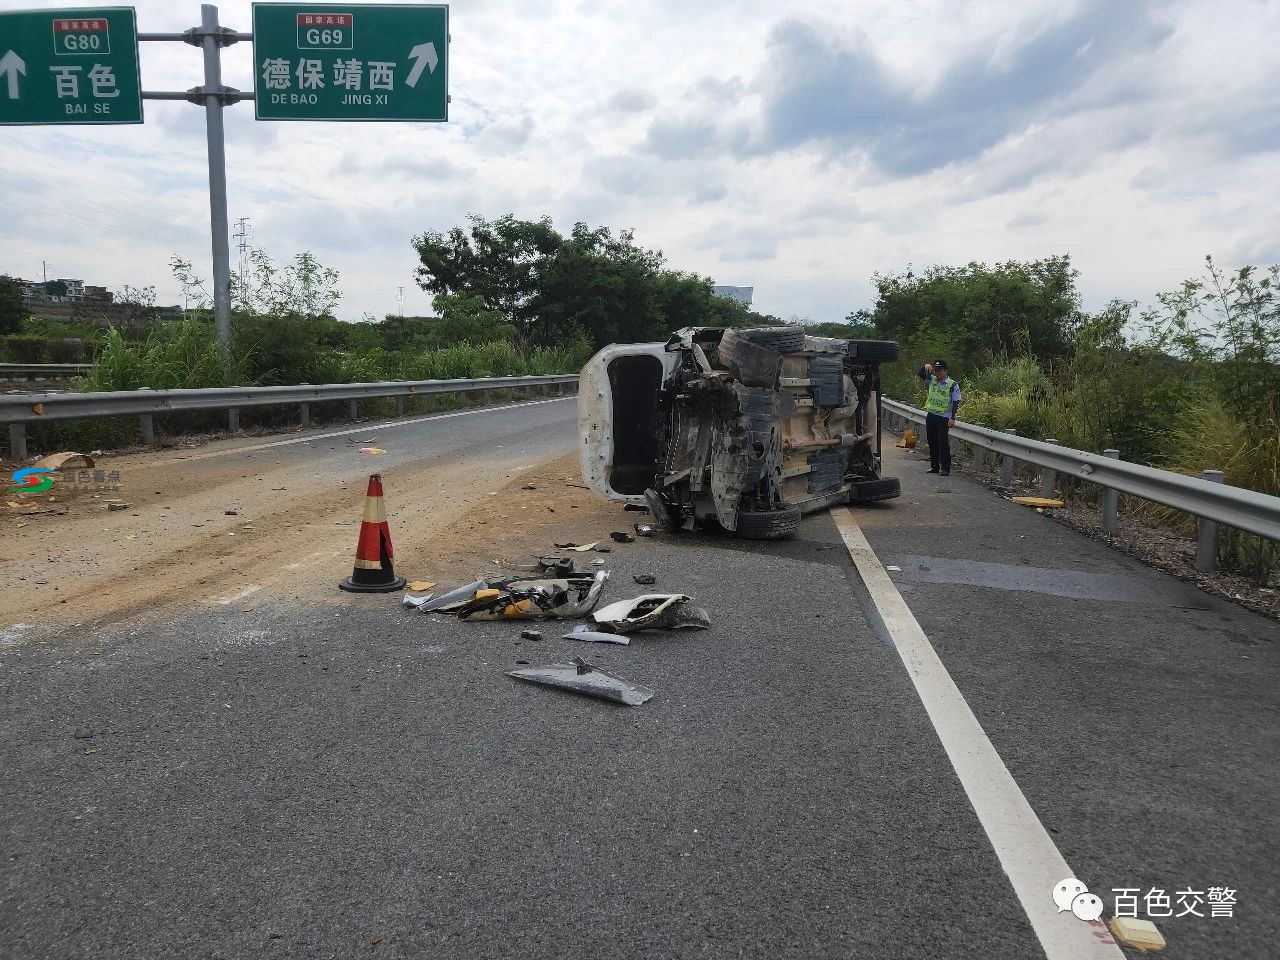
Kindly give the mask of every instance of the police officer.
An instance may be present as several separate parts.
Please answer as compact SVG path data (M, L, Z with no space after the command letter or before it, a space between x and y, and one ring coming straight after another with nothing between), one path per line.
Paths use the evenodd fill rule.
M962 398L960 387L955 380L949 378L947 363L940 359L931 363L926 363L918 370L918 376L927 384L928 392L925 405L926 415L926 435L930 453L930 473L949 476L951 464L949 440L949 429L955 426L957 411Z

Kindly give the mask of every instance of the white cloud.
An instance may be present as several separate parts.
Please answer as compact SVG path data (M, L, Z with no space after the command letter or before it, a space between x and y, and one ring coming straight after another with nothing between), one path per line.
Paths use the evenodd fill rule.
M255 240L280 258L308 248L343 273L344 317L394 312L401 285L410 312L427 312L430 303L413 282L413 235L462 223L467 214L550 216L565 230L576 220L635 230L640 243L664 250L673 266L756 288L757 306L778 315L834 319L869 303L871 274L932 264L1072 254L1091 307L1115 296L1142 300L1198 271L1203 255L1260 261L1280 256L1272 227L1280 212L1274 184L1280 155L1280 68L1271 52L1280 29L1280 6L1260 0L1191 0L1158 4L1047 0L1000 4L939 0L795 0L783 6L766 1L460 0L451 5L451 121L447 124L257 123L248 103L226 112L230 216L251 218ZM0 147L0 270L30 277L49 259L54 273L113 286L156 284L163 302L178 298L165 264L173 252L207 268L209 247L203 114L188 103L147 102L147 124L127 127L6 128ZM201 82L200 55L186 44L146 43L141 54L146 89L185 89ZM138 0L140 29L177 32L197 22L199 3ZM239 43L224 54L224 82L247 90L252 82L252 49ZM247 31L250 3L223 1L222 22Z

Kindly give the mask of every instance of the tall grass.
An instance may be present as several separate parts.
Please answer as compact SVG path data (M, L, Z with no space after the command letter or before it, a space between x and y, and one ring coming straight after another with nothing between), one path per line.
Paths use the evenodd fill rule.
M205 325L188 320L154 329L142 343L127 344L117 329L108 329L89 373L79 382L79 388L87 391L132 390L147 387L155 389L202 388L234 385L237 381L238 365L228 351L219 346Z

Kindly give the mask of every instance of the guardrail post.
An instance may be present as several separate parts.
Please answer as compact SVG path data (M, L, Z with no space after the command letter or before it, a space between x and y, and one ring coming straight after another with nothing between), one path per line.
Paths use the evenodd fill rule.
M1042 467L1040 472L1041 480L1041 497L1046 498L1052 498L1055 496L1056 484L1056 470L1048 467ZM1060 445L1059 440L1048 438L1043 442L1053 445Z
M240 412L237 408L232 408L227 411L228 417L228 430L233 433L239 431L240 427Z
M405 417L406 403L405 397L401 396L395 397L395 417Z
M306 402L302 402L300 405L300 423L304 426L310 425L311 419L310 404Z
M1219 523L1199 516L1197 520L1197 542L1195 566L1199 572L1214 572L1217 567L1218 535ZM1205 470L1202 474L1202 478L1210 482L1221 483L1225 480L1221 470Z
M1009 454L1003 454L1001 462L1001 466L1000 485L1010 489L1013 485L1013 478L1015 459ZM1004 432L1010 435L1017 436L1017 431L1013 428L1007 428Z
M354 399L349 399L347 402L347 408L348 418L353 420L358 418L358 400Z
M974 451L974 467L975 473L982 474L986 472L987 449L974 443L973 447Z
M147 445L153 444L154 440L154 433L153 416L150 414L143 414L139 416L140 429L142 442Z
M1101 529L1107 534L1115 534L1118 529L1118 491L1108 487L1103 490L1101 521ZM1107 449L1102 452L1104 456L1113 459L1119 459L1121 453L1116 449Z
M13 460L25 460L28 455L25 430L25 423L10 423L9 428L9 437L10 455Z

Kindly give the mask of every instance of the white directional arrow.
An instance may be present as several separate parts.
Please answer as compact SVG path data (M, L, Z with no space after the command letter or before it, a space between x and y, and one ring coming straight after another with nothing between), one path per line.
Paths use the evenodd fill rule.
M19 76L26 76L26 63L14 50L8 50L0 60L0 76L7 76L7 91L9 100L19 99ZM432 56L433 70L435 57L432 50Z
M406 80L406 84L410 87L415 87L425 67L429 68L430 72L434 73L438 63L437 53L433 42L427 42L416 46L412 48L409 55L415 62Z

